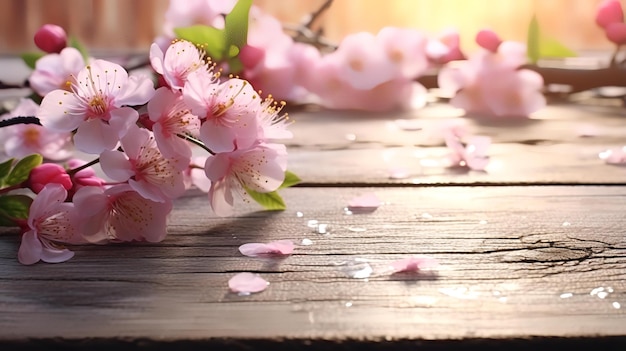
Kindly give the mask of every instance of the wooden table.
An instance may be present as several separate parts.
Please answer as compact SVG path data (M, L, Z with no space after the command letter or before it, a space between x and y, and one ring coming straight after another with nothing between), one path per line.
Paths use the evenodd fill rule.
M295 350L411 350L578 349L626 350L626 167L606 165L597 155L606 149L626 145L626 110L613 101L584 98L570 103L555 102L526 121L503 124L462 119L473 134L492 136L491 162L485 172L449 169L443 165L447 152L435 130L448 120L459 120L460 112L444 104L434 104L420 111L403 114L381 114L303 110L292 112L294 139L289 142L290 168L304 180L299 186L281 191L289 208L281 212L264 212L255 204L238 204L234 218L214 217L205 196L194 192L177 201L170 220L169 235L162 243L78 247L74 259L62 264L19 265L16 256L19 241L15 231L0 231L0 349L108 349ZM280 259L243 257L238 251L239 244L289 239L297 244L293 255ZM229 292L227 282L236 272L256 272L271 283L266 291L245 297ZM384 269L389 262L415 255L434 257L440 264L435 271L389 275ZM352 213L344 209L351 198L373 192L385 203L369 213ZM406 130L396 119L418 120L423 130ZM391 171L400 167L408 174L404 177L390 177Z

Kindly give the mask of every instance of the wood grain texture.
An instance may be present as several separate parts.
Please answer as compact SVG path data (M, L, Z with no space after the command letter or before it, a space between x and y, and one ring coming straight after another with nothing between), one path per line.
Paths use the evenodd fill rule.
M29 340L35 338L60 338L67 341L100 338L105 341L145 339L152 342L207 340L287 339L316 341L361 339L382 340L504 340L581 337L594 338L626 335L626 247L624 205L626 186L601 187L488 187L384 188L290 188L283 192L290 209L283 212L263 212L251 204L240 205L236 218L217 218L211 215L205 196L190 196L179 200L171 217L170 234L163 243L78 247L76 257L65 264L22 266L16 261L17 240L9 231L0 236L0 340ZM236 248L245 242L261 242L288 238L298 243L294 255L281 259L242 258ZM412 255L427 255L438 259L441 268L429 273L388 275L384 270L390 261ZM228 293L227 280L239 271L255 271L272 283L266 291L248 297ZM349 199L372 190L386 203L372 213L347 214L344 209ZM356 279L354 273L369 268L373 269L370 278ZM325 235L311 223L327 224ZM300 245L303 238L311 239L313 245Z

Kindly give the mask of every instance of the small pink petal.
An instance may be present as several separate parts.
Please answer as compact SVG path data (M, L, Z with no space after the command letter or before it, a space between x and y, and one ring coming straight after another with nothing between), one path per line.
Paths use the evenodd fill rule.
M391 268L392 266L393 273L408 272L417 272L424 269L428 269L437 267L438 263L435 259L428 257L408 257L410 258L401 259L390 263Z
M266 243L247 243L240 246L239 250L243 255L253 257L271 255L288 255L293 253L294 247L294 243L290 240L279 240L281 241L276 241L265 244Z
M381 202L377 195L373 193L368 193L354 198L349 201L348 206L349 209L374 209L378 208L381 204Z
M253 273L247 272L243 272L237 274L228 280L228 285L231 291L236 293L243 294L247 294L260 292L264 290L268 287L269 283L258 275Z
M621 148L611 149L604 151L599 154L599 157L604 160L607 164L618 165L626 165L626 146Z

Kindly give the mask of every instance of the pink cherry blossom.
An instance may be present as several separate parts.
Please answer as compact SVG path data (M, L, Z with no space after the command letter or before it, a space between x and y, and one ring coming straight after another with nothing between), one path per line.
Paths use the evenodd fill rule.
M455 29L451 28L442 32L435 37L429 39L425 49L428 59L437 64L444 64L452 61L463 60L466 58L460 47L460 37L459 32Z
M73 200L76 208L80 208L76 221L81 233L89 242L98 243L109 241L115 242L138 241L158 242L163 240L167 233L167 220L172 208L172 201L157 202L147 199L135 191L127 184L119 184L105 190L101 187L91 186L82 187L75 194Z
M186 169L189 163L189 157L165 158L161 153L151 132L133 125L121 140L123 152L119 151L104 151L100 156L101 167L104 173L113 180L119 182L128 181L130 187L146 198L156 202L163 202L178 197L184 193L185 189L182 171Z
M257 140L257 129L256 118L258 111L261 107L261 100L249 82L241 79L233 78L218 84L208 81L196 71L188 75L188 81L183 90L184 101L190 109L192 113L201 119L200 138L208 148L217 153L233 151L237 148L247 148Z
M195 187L202 192L207 193L209 192L211 185L211 181L208 179L204 170L204 165L206 162L207 157L203 156L199 156L195 157L192 157L191 161L187 169L183 173L184 180L185 184L185 189L190 189L193 187Z
M67 46L67 35L64 29L58 25L52 24L45 24L37 30L34 36L34 41L37 47L43 51L49 53L58 53Z
M72 77L77 75L85 66L85 62L80 52L76 48L68 47L60 51L60 53L52 53L44 56L37 60L34 70L29 77L29 85L39 96L44 96L50 92L58 89L69 90L68 82L73 81Z
M543 87L543 78L536 72L526 69L519 69L519 66L526 62L525 51L525 44L505 41L500 44L496 53L485 50L481 50L467 60L446 64L438 75L438 84L443 94L452 96L450 103L454 106L465 110L468 114L483 118L502 117L518 117L526 118L532 113L544 107L547 102L541 91Z
M72 189L72 181L65 169L61 165L53 163L44 163L32 169L29 175L27 182L28 187L35 193L37 194L43 190L46 185L51 184L59 184L66 190Z
M319 105L334 109L347 109L369 111L388 111L398 109L420 108L425 102L426 90L422 85L403 77L397 77L369 89L357 89L345 81L342 75L341 67L338 65L336 57L326 54L314 68L314 74L307 88L319 98Z
M80 71L76 79L72 84L72 93L62 90L54 90L44 97L37 115L44 126L58 132L69 132L75 130L74 141L76 148L87 153L98 154L105 150L111 150L116 147L120 138L124 136L131 125L135 124L138 119L138 112L130 106L142 105L150 100L155 92L153 84L147 76L129 76L125 70L117 64L103 60L96 60Z
M398 260L397 260L390 263L391 268L393 273L412 272L418 272L425 269L431 269L437 267L438 265L437 261L433 258L429 257L410 257Z
M289 240L280 240L267 243L247 243L240 246L239 250L243 255L253 257L265 256L280 255L288 255L292 254L294 249L294 245L293 241Z
M68 195L68 199L72 199L74 195L80 188L88 186L99 187L104 187L105 181L101 178L96 175L96 173L92 167L88 167L72 174L71 173L72 187L69 191ZM78 159L69 159L66 166L69 170L73 170L86 164L86 162L82 160Z
M66 132L54 132L47 129L40 125L32 124L19 124L6 127L0 129L0 144L8 156L18 158L22 158L28 155L36 153L49 160L62 160L70 157L74 151L70 133ZM22 98L18 104L10 113L3 115L0 119L24 116L33 116L37 113L39 106L32 99Z
M235 275L229 279L228 284L229 287L232 292L241 294L242 295L247 295L252 293L256 293L260 292L264 290L269 286L269 282L268 282L262 278L257 274L252 273L248 272L243 272Z
M187 76L192 72L200 70L205 74L206 79L213 81L216 79L212 74L212 67L205 61L204 52L201 52L193 43L183 40L177 40L168 47L164 54L157 44L152 44L150 50L150 61L153 68L156 72L162 75L165 81L171 89L177 90L181 91L187 80Z
M601 27L606 29L609 24L616 23L621 23L624 21L624 17L622 8L620 0L605 0L599 4L596 11L596 16L595 20L597 25Z
M360 32L346 35L338 46L337 50L326 56L335 56L342 76L348 84L355 88L364 90L371 89L396 77L396 68L384 49L382 44L373 34L365 32Z
M377 39L380 43L389 61L396 67L397 73L408 79L414 79L423 74L429 65L425 50L427 43L427 37L421 32L415 29L394 27L384 27L377 33Z
M246 188L259 192L270 192L275 190L283 183L287 162L286 147L282 144L259 144L252 148L213 155L209 156L205 164L205 170L207 177L212 181L208 196L213 210L218 216L228 216L232 214L234 201L233 190L242 198L247 199Z
M23 234L18 253L19 262L26 265L34 264L41 260L50 263L57 263L66 261L73 257L74 253L63 246L63 244L79 244L84 242L73 223L74 209L74 204L66 202L67 192L61 185L52 183L44 187L31 204L28 221L28 230Z
M284 101L278 102L274 100L272 95L269 95L262 103L257 115L257 122L259 130L258 139L262 141L267 141L281 139L289 139L293 137L293 133L286 128L291 124L287 113L281 115L282 110L286 104Z
M179 156L187 159L191 157L191 149L189 143L182 139L180 135L189 135L196 136L199 134L200 122L199 118L191 113L184 101L182 95L173 92L166 88L162 87L157 90L153 98L148 103L147 107L150 120L153 122L152 129L158 147L164 157L169 158L175 158Z

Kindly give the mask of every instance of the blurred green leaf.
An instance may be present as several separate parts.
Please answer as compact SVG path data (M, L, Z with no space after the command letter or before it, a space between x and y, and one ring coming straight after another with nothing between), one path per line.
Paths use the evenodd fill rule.
M290 171L286 171L285 174L285 178L279 189L290 187L297 184L301 182L301 179L294 173Z
M29 68L34 69L35 69L37 60L46 55L42 52L26 52L21 54L21 57L24 62Z
M527 55L531 63L535 64L539 60L540 56L539 42L540 38L540 32L539 25L535 14L533 16L529 25L528 31L527 44Z
M235 46L238 48L242 48L247 42L249 15L250 10L253 0L239 0L230 13L225 16L225 24L226 42L230 48L230 46Z
M15 160L16 159L12 158L2 163L0 163L0 187L3 183L3 180L9 175L10 171Z
M194 25L194 26L174 28L174 31L178 38L189 41L204 49L213 61L219 61L223 59L226 48L226 39L224 31L216 28L204 25Z
M27 180L30 174L31 170L42 163L43 159L41 155L37 154L33 154L28 156L27 156L17 162L4 182L5 185L10 186L16 185L21 183Z
M280 195L275 190L274 192L262 193L246 188L246 192L258 203L266 210L285 210L286 206L284 201Z
M559 42L556 39L543 35L539 26L536 16L533 16L529 25L527 43L527 54L530 62L534 64L541 58L561 58L578 56L575 52Z
M0 196L0 226L17 226L16 220L24 220L28 219L30 206L33 201L31 197L24 195L6 195L4 196Z

